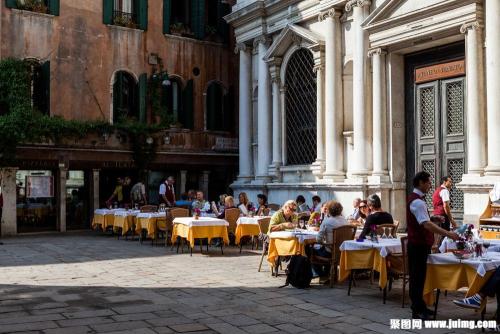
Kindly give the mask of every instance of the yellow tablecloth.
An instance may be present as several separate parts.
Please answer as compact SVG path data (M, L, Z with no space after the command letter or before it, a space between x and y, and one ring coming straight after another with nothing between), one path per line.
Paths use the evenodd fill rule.
M128 215L130 216L115 216L113 225L115 229L120 228L122 229L122 235L126 235L128 231L130 231L136 219L134 216Z
M339 281L343 281L348 278L352 269L371 269L379 272L379 287L384 288L387 283L387 276L386 259L380 255L380 250L373 248L371 249L342 251L341 253L339 269Z
M190 248L194 248L195 243L195 239L203 239L208 238L208 242L210 243L210 240L214 238L222 238L225 244L229 244L229 240L227 226L189 226L182 224L177 223L173 225L172 239L172 243L175 243L178 236L187 239L190 244Z
M468 297L478 292L494 272L493 270L487 272L482 278L477 272L475 268L465 264L458 263L456 264L427 264L426 280L424 287L423 298L427 305L434 305L434 289L454 291L464 287L469 287L465 297Z
M114 214L108 214L104 215L98 214L94 214L93 220L92 223L92 228L95 229L100 225L104 231L109 226L113 226L114 224L114 218L115 218Z
M136 220L135 224L136 224L135 232L140 235L142 229L146 229L147 231L147 236L153 239L155 239L157 235L158 226L165 228L166 222L166 217L157 217L145 218L141 217L141 218L137 217Z
M240 242L241 238L245 236L258 236L260 232L260 229L258 225L250 224L240 224L236 226L235 237L235 242L237 246Z
M277 257L280 256L305 255L305 249L304 244L299 243L299 241L294 237L290 238L270 238L269 245L267 262L273 267L275 265Z

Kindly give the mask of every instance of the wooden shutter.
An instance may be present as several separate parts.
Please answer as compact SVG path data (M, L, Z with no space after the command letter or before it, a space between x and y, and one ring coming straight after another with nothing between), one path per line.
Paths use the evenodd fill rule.
M48 1L49 13L52 15L59 16L60 6L60 1L58 0L50 0Z
M113 24L113 0L103 0L103 23L108 25Z
M171 15L171 7L172 3L170 2L173 0L164 0L163 3L163 32L164 34L168 34L170 33Z
M146 121L147 99L147 75L148 74L144 73L139 76L139 119L141 123L145 123Z
M118 111L121 109L122 105L121 101L122 101L121 97L122 93L122 82L123 84L122 76L122 72L117 72L115 75L115 79L113 85L113 122L115 123L119 121L120 120L120 116Z
M205 35L205 0L191 0L191 27L194 34L197 39L204 39Z
M44 114L50 115L50 85L51 81L50 74L50 61L45 61L41 66L41 81L43 89L42 95L43 99L43 104L41 112L46 113Z
M229 26L225 20L222 18L226 15L230 13L230 9L229 5L222 2L222 0L218 0L217 5L217 32L223 39L224 43L227 43L229 40Z
M183 91L183 109L179 116L179 123L183 124L183 128L192 129L194 128L194 113L193 100L194 96L193 95L193 81L192 79L187 82L185 89Z
M143 30L147 30L148 24L148 0L137 0L135 1L137 10L136 11L137 20L139 29Z
M6 7L9 8L17 8L17 0L6 0Z

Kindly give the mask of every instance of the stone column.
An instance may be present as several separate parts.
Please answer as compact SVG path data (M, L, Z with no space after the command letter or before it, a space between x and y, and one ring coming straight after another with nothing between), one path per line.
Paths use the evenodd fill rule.
M467 155L468 174L473 175L482 175L486 164L486 134L484 92L484 73L482 35L482 28L478 22L473 22L462 25L460 32L466 34L466 65L467 73L466 77L467 83L467 127L468 131L467 138Z
M98 169L93 169L92 172L92 180L93 200L93 210L99 209L100 207L100 203L99 192L100 194L99 183L100 181L99 176L100 170Z
M323 179L338 180L342 180L345 176L343 169L343 157L344 153L343 136L343 116L342 83L341 44L341 28L339 19L341 12L332 9L327 12L320 14L320 19L325 20L325 147L325 171L323 175Z
M386 93L385 56L386 52L379 48L368 51L368 56L372 58L373 78L372 76L373 84L373 168L372 175L380 180L388 175L387 151L386 102Z
M1 185L3 197L3 205L1 221L1 236L17 235L17 196L16 179L16 175L18 168L4 168L0 170L1 176Z
M239 52L240 57L239 80L239 174L238 179L244 183L249 181L252 179L253 169L253 159L251 133L252 133L252 54L251 49L245 44L241 43L236 46L235 52Z
M493 175L500 175L500 131L499 131L500 117L500 41L498 37L500 30L500 1L496 0L485 0L485 29L486 35L485 39L486 43L486 77L487 107L487 131L488 141L487 145L488 149L488 165L486 169L486 174Z
M354 148L353 157L354 159L352 175L355 177L366 177L369 173L369 164L370 162L368 158L371 154L371 134L370 113L368 112L367 97L367 63L366 40L365 32L362 25L368 13L368 7L371 2L367 0L349 0L345 8L347 12L353 10L353 21L352 25L354 42L353 53L353 136Z
M313 173L317 179L322 179L325 168L326 161L325 156L325 78L324 74L325 72L324 47L311 48L314 54L314 66L313 70L316 74L317 92L317 100L316 98L317 111L316 115L317 119L317 156L316 160L313 164Z
M67 221L66 220L66 208L67 188L66 190L67 176L68 169L63 162L59 167L59 189L57 197L59 199L58 208L59 206L58 215L59 213L58 222L58 228L60 232L66 232Z
M182 194L186 192L186 188L187 172L186 170L182 170L180 171L180 175L179 188L180 194Z
M268 168L271 163L271 126L270 126L272 114L271 107L271 98L270 75L268 67L264 59L268 49L269 40L266 36L262 36L254 41L254 47L258 47L258 130L258 168L256 178L260 183L265 183L269 181Z
M280 72L281 58L273 58L268 62L270 67L270 72L272 83L272 164L269 169L270 176L273 176L276 180L280 181L280 168L282 164L282 157L281 152L282 146L281 127L281 96L280 89L281 83Z
M208 200L209 182L209 177L210 171L203 171L200 177L199 183L199 187L201 191L203 191L205 198L205 200Z

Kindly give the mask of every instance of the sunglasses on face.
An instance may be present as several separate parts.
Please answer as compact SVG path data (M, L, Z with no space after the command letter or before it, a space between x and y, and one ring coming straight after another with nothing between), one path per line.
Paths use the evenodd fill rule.
M362 208L367 208L367 206L365 205L363 205L358 207L361 209Z

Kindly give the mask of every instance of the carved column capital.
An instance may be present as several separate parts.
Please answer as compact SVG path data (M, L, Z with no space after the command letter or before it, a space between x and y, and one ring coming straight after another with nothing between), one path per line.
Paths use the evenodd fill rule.
M384 55L388 53L383 49L381 48L375 48L377 49L372 49L368 51L368 57L373 57L375 55Z
M325 66L324 64L316 64L313 68L313 72L316 73L319 71L324 72Z
M350 0L346 3L345 8L346 12L350 12L354 7L362 7L371 5L371 1L369 0Z
M272 39L268 36L266 35L262 35L254 39L253 43L253 47L256 48L257 48L260 43L261 43L268 46L272 43Z
M250 51L250 47L244 43L237 43L234 50L235 54L237 54L241 51L242 52Z
M322 21L328 18L334 18L332 19L338 18L340 17L342 13L334 8L332 8L328 10L320 13L318 16L318 21Z
M477 30L482 29L482 25L477 21L472 21L474 22L469 22L462 24L461 28L460 26L460 31L462 34L466 34L468 31L472 29Z

